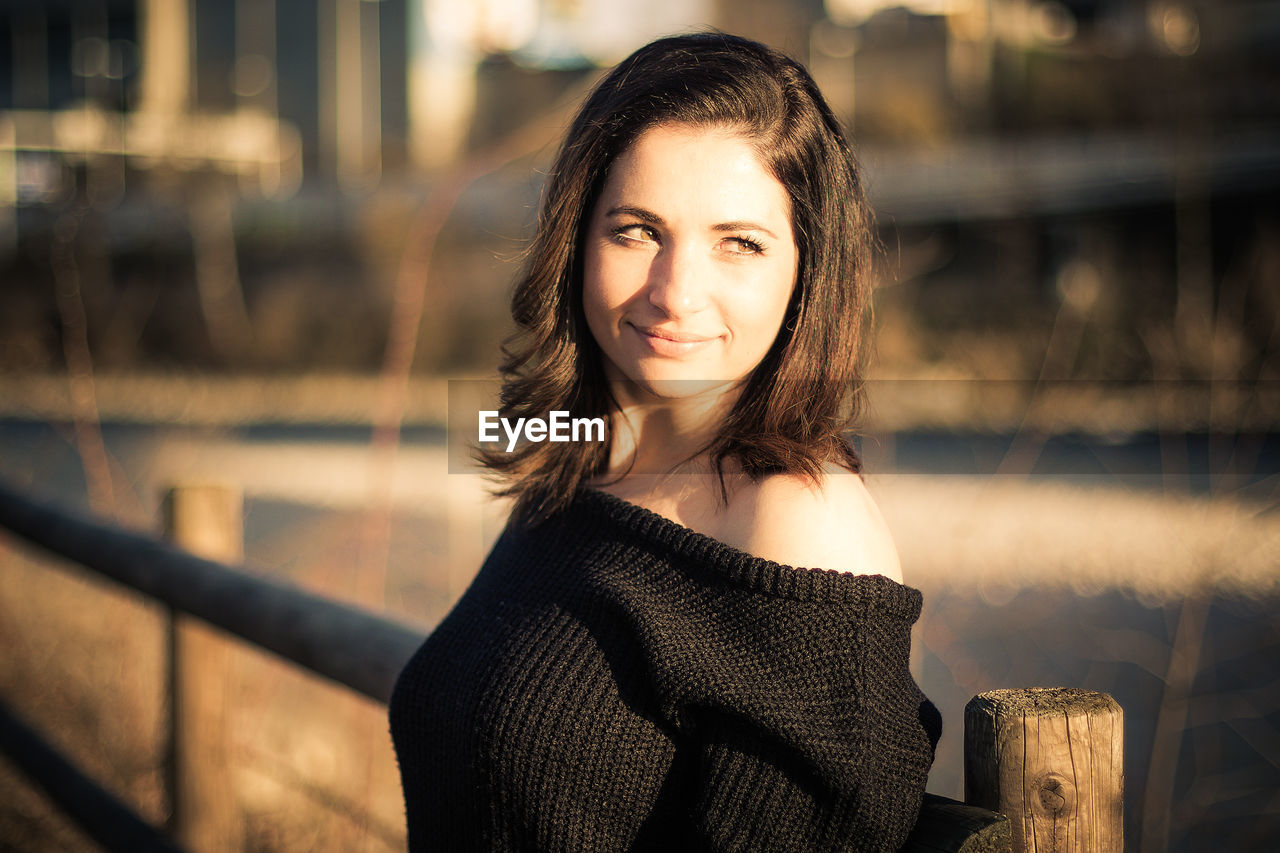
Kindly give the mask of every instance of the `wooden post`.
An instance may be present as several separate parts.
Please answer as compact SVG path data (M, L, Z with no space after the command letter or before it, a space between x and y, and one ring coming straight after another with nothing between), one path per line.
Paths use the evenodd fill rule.
M198 853L243 849L243 828L232 775L228 743L228 725L229 638L202 622L174 613L170 620L170 756L171 834L185 847ZM172 541L198 556L236 564L243 559L243 499L239 492L226 486L180 486L169 491L164 500L165 532Z
M974 696L965 709L965 802L1009 815L1014 851L1117 853L1123 850L1123 720L1121 707L1107 694L1068 688L1032 688L992 691Z

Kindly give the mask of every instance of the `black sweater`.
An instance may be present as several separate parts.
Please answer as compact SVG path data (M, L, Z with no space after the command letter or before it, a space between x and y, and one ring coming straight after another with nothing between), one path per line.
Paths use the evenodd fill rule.
M411 851L810 850L894 850L904 841L917 815L941 721L908 672L910 627L920 613L921 594L884 577L795 569L751 556L601 491L583 490L568 510L531 528L509 524L468 591L403 670L391 700L390 719L405 795Z

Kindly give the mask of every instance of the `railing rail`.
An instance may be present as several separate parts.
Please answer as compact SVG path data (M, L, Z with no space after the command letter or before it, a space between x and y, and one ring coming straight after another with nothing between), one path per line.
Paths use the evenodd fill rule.
M329 678L379 702L388 702L398 673L423 640L426 631L249 572L195 556L144 534L131 532L93 520L89 516L27 496L0 481L0 525L50 553L69 560L274 653L314 673Z
M388 702L398 673L423 640L424 631L227 565L197 557L163 541L93 520L86 515L31 498L0 482L0 526L48 551L160 601L382 703ZM904 851L1023 851L1039 844L1039 827L1048 819L1055 830L1046 850L1065 850L1083 837L1097 843L1096 850L1119 850L1121 769L1118 762L1079 775L1072 756L1058 749L1038 748L1035 767L1003 760L1026 717L1042 713L1041 690L1022 691L1001 691L994 711L979 720L989 722L986 739L966 734L966 774L991 782L965 794L986 808L926 795L922 813ZM1104 712L1111 724L1091 748L1118 757L1120 709L1104 694L1053 690L1053 715L1092 732L1092 717ZM177 849L127 814L98 825L99 839L110 849L131 849L121 838L146 838L153 842L137 849ZM58 801L75 820L93 798L92 784L73 784ZM1033 786L1046 783L1053 814L1023 802L1028 772L1036 777ZM21 749L42 749L37 737L18 723L6 724ZM35 762L79 773L73 766L47 750ZM198 849L220 849L182 831L178 839ZM977 705L987 709L994 694L982 694L970 703L965 726ZM988 807L996 807L1015 818L1011 821ZM1094 799L1108 806L1099 815Z
M138 853L143 850L158 853L177 853L182 849L140 818L126 806L86 776L5 706L0 703L0 751L39 785L73 822L112 853Z

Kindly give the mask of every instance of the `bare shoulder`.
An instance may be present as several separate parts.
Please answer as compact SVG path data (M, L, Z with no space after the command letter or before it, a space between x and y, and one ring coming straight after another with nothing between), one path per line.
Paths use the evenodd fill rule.
M902 578L898 555L885 521L859 475L832 468L816 484L798 475L774 474L754 483L742 484L731 496L720 537L740 550L784 564L798 567L831 569L856 574L880 574L901 583Z

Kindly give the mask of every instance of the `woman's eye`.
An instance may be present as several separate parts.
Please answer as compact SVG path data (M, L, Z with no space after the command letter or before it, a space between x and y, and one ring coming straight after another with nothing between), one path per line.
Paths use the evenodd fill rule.
M649 226L641 224L632 224L614 228L611 233L618 240L644 243L657 242L657 232Z
M727 238L726 243L730 252L736 254L758 254L764 251L764 246L760 243L752 238L739 236L735 237Z

